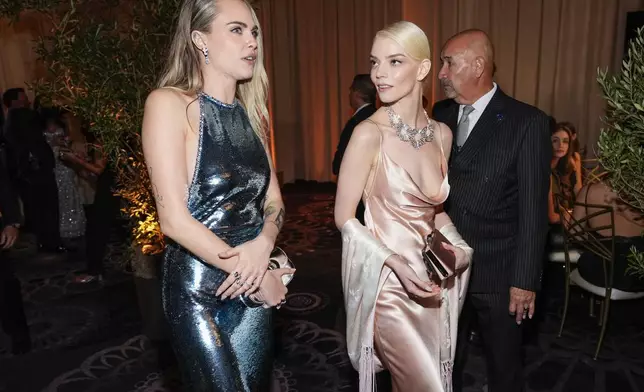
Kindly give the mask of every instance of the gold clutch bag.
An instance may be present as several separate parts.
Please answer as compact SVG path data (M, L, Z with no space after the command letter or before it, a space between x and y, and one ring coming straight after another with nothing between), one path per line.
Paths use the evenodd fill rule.
M443 248L442 244L446 243L451 245L450 241L438 230L434 230L426 238L426 244L423 252L423 259L428 272L435 277L442 281L454 275L456 271L456 256L450 251Z
M294 264L287 255L281 248L276 246L271 253L269 260L268 269L269 271L282 268L295 268ZM265 303L255 300L249 296L241 296L240 299L246 306L251 307L258 307L263 305ZM283 285L288 286L292 280L295 274L285 274L281 277Z

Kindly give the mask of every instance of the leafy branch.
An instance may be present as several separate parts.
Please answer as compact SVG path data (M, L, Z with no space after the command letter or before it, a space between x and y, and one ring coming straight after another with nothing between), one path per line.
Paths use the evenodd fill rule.
M635 38L630 41L626 58L622 63L622 68L619 74L610 76L606 70L598 70L598 76L597 80L602 89L607 105L606 114L602 119L606 127L601 130L598 146L598 158L604 170L608 172L607 180L623 202L632 208L644 213L644 28L639 28ZM627 272L644 279L644 254L638 252L632 247Z

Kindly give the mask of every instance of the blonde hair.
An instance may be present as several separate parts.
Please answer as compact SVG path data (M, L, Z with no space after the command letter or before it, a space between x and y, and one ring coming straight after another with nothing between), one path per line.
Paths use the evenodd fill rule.
M192 41L191 35L194 30L209 34L212 21L218 15L217 0L185 0L182 5L177 24L168 55L168 61L158 84L158 88L169 87L178 89L188 94L194 94L203 89L204 81L200 60L201 53ZM264 64L264 52L261 29L256 13L248 1L242 0L248 6L254 23L258 26L257 46L257 59L251 79L238 83L236 96L246 110L255 133L265 142L269 120L269 115L267 107L268 79Z
M400 45L409 57L417 61L431 60L431 52L429 40L423 30L413 23L408 21L400 21L392 24L377 32L376 37L391 39ZM430 74L429 72L423 81L427 81Z

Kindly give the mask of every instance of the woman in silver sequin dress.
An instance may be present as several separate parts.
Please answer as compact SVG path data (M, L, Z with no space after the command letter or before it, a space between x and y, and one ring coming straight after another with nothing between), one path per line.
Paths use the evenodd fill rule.
M267 100L267 76L263 64L263 53L257 17L248 3L240 0L185 0L182 5L166 69L158 88L146 100L142 135L143 149L155 197L161 230L169 239L165 251L162 273L162 298L186 392L262 392L269 391L273 359L272 307L284 304L287 290L281 279L281 275L294 273L290 268L267 271L270 254L283 223L284 207L276 175L267 150L266 133L268 121ZM256 296L264 303L264 307L246 306L245 295Z
M61 238L71 239L84 235L86 220L77 181L77 174L71 167L61 160L61 153L69 150L67 141L67 135L65 130L65 126L60 119L59 115L52 113L46 114L46 126L44 134L55 155L56 163L54 171L58 189L59 208L60 218L59 225Z

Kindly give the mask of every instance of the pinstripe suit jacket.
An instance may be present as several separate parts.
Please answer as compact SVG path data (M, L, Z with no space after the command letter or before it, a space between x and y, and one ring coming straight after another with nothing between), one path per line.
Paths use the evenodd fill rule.
M461 149L453 145L449 166L449 175L451 190L445 209L463 237L474 250L469 291L475 293L507 292L510 286L536 291L540 288L543 265L543 257L548 227L547 219L551 150L550 131L554 124L551 118L538 109L507 96L499 88L480 117ZM453 99L436 102L433 109L433 118L450 126L454 134L453 140L457 140L456 134L459 106Z

